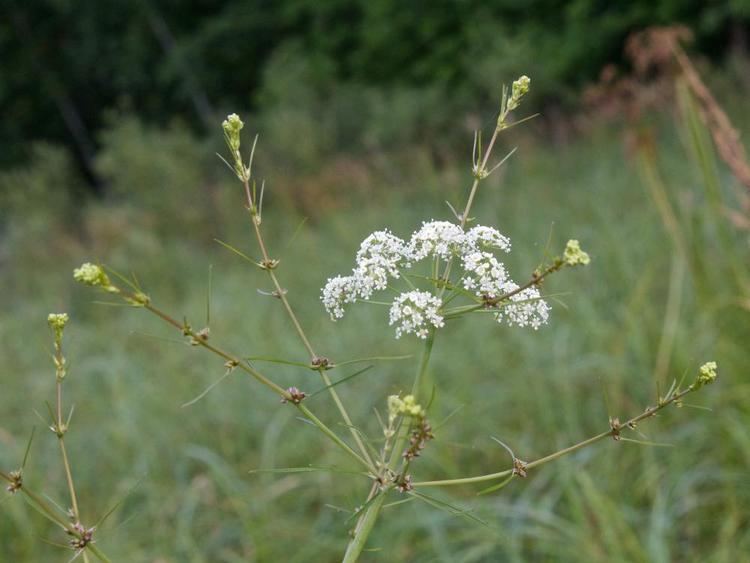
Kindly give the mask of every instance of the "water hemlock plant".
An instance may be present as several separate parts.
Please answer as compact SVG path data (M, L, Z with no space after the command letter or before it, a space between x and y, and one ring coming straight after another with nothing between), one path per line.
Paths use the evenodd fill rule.
M123 299L126 304L152 313L181 334L188 343L218 357L228 372L241 370L271 391L286 408L293 408L348 458L354 470L352 478L362 480L362 500L354 515L349 537L342 537L342 561L352 563L359 559L385 504L411 497L435 506L436 502L423 491L433 488L475 484L485 486L483 492L497 491L515 477L525 477L536 467L607 438L619 440L639 424L670 405L680 405L684 397L717 379L717 363L709 361L697 369L693 381L675 381L666 393L640 413L624 421L612 417L599 434L533 461L524 461L502 442L510 457L509 468L476 476L446 476L445 480L419 480L419 456L435 437L430 420L430 357L448 320L471 317L478 322L535 329L549 322L551 309L542 291L545 278L564 269L586 266L591 260L577 240L571 238L558 256L550 256L523 281L515 281L500 258L511 251L511 239L493 226L475 225L471 213L481 183L506 161L510 154L495 164L489 163L498 136L512 125L510 114L519 107L530 86L530 78L522 76L502 92L498 119L485 149L480 132L475 133L471 171L472 181L459 212L451 205L452 220L425 220L408 238L400 238L387 228L372 233L361 242L350 274L331 276L321 291L321 303L333 321L342 318L348 308L364 301L386 306L394 338L410 338L421 350L409 392L381 398L385 415L378 418L381 436L367 437L356 425L327 373L348 362L345 358L338 363L322 354L299 320L278 275L280 263L273 256L261 228L264 184L258 185L252 169L257 136L245 161L241 143L242 120L233 113L221 124L230 156L225 162L240 183L260 257L253 263L267 274L273 288L271 296L278 300L309 360L303 365L318 374L339 414L344 432L340 433L323 422L306 405L307 392L295 386L286 389L275 382L273 374L262 371L256 364L214 342L207 327L196 330L185 318L174 317L158 307L136 282L98 264L86 263L74 271L74 278L83 284ZM61 343L67 315L51 315L49 322L55 333L57 396L57 409L51 409L52 431L58 436L72 504L68 519L61 518L42 496L23 481L22 469L0 474L10 494L20 493L72 538L68 544L79 556L108 560L92 538L96 527L81 524L71 472L63 440L69 421L62 421L61 385L66 373Z

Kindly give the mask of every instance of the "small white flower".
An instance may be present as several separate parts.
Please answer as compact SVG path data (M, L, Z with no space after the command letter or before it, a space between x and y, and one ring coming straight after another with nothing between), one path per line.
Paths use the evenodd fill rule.
M322 291L322 301L326 310L330 315L332 320L341 319L344 313L344 304L356 302L358 292L357 279L353 276L337 276L329 279Z
M400 338L401 334L409 334L413 333L420 338L425 339L429 332L429 326L437 328L444 326L444 321L438 310L442 305L440 299L428 292L419 291L415 290L401 294L394 301L390 310L390 325L396 325L396 338Z
M413 234L405 250L405 254L411 260L417 262L429 256L437 256L443 259L447 259L451 256L459 253L466 242L465 234L460 226L446 221L432 221L423 223L422 227Z
M467 274L462 278L462 283L465 289L473 290L477 296L496 297L505 293L505 287L508 281L507 274L504 265L498 261L492 253L481 251L472 251L463 255L462 260L463 267Z
M546 301L542 299L539 290L534 287L530 287L523 290L509 298L509 302L500 305L501 309L497 316L497 321L500 323L504 322L509 326L527 327L530 326L536 330L542 325L548 323L550 307ZM517 290L519 286L512 282L506 283L505 293Z
M357 266L354 271L354 277L358 279L359 291L359 296L364 299L368 299L374 290L381 290L386 289L389 277L400 278L399 268L404 258L404 241L385 230L375 232L368 236L362 243L356 257Z
M511 243L509 238L503 235L494 228L479 225L469 230L465 235L467 251L476 250L482 250L488 248L495 248L500 249L506 252L510 252L511 248Z

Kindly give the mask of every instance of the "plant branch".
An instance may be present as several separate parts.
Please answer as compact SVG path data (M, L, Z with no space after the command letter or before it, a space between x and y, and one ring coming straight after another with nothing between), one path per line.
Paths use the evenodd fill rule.
M673 403L681 401L684 397L699 388L694 384L683 391L671 394L667 399L663 399L655 406L647 407L645 411L622 424L612 420L610 430L601 433L563 449L533 461L523 464L523 468L527 470L539 466L596 443L608 437L619 439L621 431L625 429L634 429L640 421L656 415L659 411ZM449 486L470 484L496 480L506 477L517 472L519 468L515 467L500 472L472 477L434 481L414 482L413 487Z
M292 400L291 394L272 381L250 365L242 361L237 357L209 343L205 335L196 332L184 323L179 322L150 303L146 303L142 306L169 324L181 331L182 334L191 338L191 342L208 350L226 360L229 366L241 369L261 383L272 390L284 400L291 402L316 426L335 443L350 456L370 470L372 465L355 452L325 424L303 405Z
M262 256L262 267L268 274L275 289L275 294L281 302L298 335L309 355L313 365L319 359L310 341L300 323L286 295L286 291L282 287L274 270L279 262L271 259L260 228L261 219L260 212L253 199L249 184L249 179L244 179L244 184L248 208L256 237ZM327 366L319 364L318 371L334 402L347 428L349 428L354 440L362 455L373 471L377 469L372 460L347 411L336 390L331 385L331 380L325 372Z

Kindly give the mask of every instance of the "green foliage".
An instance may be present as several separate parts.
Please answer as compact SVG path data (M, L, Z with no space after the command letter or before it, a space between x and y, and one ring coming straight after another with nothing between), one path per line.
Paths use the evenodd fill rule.
M207 186L208 159L215 160L206 143L201 143L183 126L176 124L163 128L149 127L133 116L124 116L113 122L101 136L101 148L96 159L96 169L102 179L107 183L110 200L114 202L125 201L136 207L145 221L161 231L179 222L183 224L186 232L194 232L206 218L206 210L211 204L211 188Z

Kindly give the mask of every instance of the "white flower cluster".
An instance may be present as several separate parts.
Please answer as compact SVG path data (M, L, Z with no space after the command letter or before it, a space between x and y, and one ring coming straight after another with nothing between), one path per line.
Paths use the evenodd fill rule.
M539 290L535 287L528 287L510 296L508 303L500 305L501 309L496 318L499 323L505 322L509 326L527 327L529 326L536 330L542 325L548 323L550 307L546 301L542 299ZM508 282L506 286L506 294L518 289L518 286L512 282Z
M407 242L385 230L372 233L362 243L356 257L356 265L351 275L331 277L322 291L322 302L333 320L343 317L345 305L361 299L370 299L373 293L387 288L389 279L400 277L402 269L409 268L414 264L428 258L447 260L455 257L460 260L463 270L459 283L465 289L486 300L495 300L517 290L518 286L509 279L504 265L497 260L493 250L511 251L511 241L492 227L480 226L464 231L459 225L445 221L424 222ZM422 338L427 336L429 326L443 327L443 318L440 311L442 304L438 298L427 292L414 290L399 295L393 302L390 312L390 325L396 325L396 336L413 333ZM536 288L528 288L514 294L497 304L501 309L497 316L498 321L509 325L538 327L548 321L549 307Z
M462 279L462 284L466 290L474 291L477 296L495 298L507 292L506 287L508 279L504 265L498 261L491 252L473 250L463 255L462 260L464 269L466 273Z
M354 277L363 280L360 291L360 298L368 299L374 290L382 290L387 287L388 277L399 278L400 276L398 268L404 258L404 241L387 231L387 230L375 232L370 235L362 242L356 257L357 266L354 272Z
M390 310L390 325L396 325L396 338L400 338L401 335L413 333L420 338L425 339L429 332L429 324L438 329L444 325L444 321L439 312L442 303L440 299L428 292L415 290L399 295L394 301Z
M446 221L434 221L423 223L422 227L412 235L410 242L406 247L406 254L410 260L417 262L431 256L436 256L442 259L447 259L451 256L459 253L466 243L466 235L460 226Z

